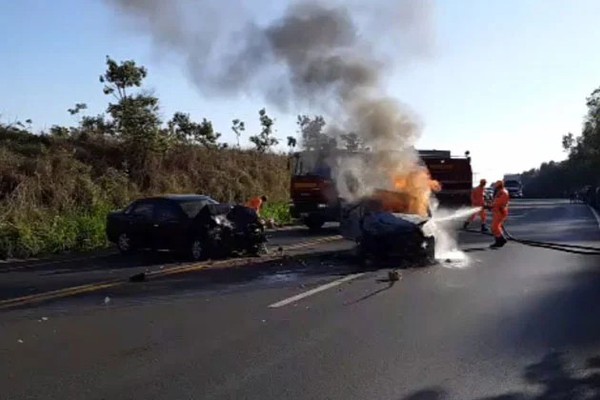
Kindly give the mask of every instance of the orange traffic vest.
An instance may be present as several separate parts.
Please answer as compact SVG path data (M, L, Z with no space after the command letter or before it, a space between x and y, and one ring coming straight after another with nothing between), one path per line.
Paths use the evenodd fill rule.
M484 192L485 188L481 186L477 186L479 187L474 188L471 194L471 201L472 205L477 207L484 206L485 204L484 196Z
M498 213L507 214L508 212L508 205L510 197L508 192L507 190L503 188L498 191L497 195L494 200L493 207L493 209L494 213Z

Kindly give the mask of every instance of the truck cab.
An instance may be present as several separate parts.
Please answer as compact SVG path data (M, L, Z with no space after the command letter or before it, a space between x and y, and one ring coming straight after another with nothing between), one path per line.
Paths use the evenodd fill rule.
M506 190L508 191L511 198L523 198L523 186L521 180L520 174L506 174L503 179Z
M470 205L470 198L473 185L473 176L469 151L465 152L464 157L452 156L450 151L442 150L419 150L419 156L428 169L432 179L437 180L442 186L441 191L435 195L442 204L463 205Z
M318 230L327 222L339 221L340 203L332 174L332 170L327 161L327 156L316 152L298 152L291 157L291 165L292 175L290 183L290 213L293 218L302 220L307 227L312 230Z

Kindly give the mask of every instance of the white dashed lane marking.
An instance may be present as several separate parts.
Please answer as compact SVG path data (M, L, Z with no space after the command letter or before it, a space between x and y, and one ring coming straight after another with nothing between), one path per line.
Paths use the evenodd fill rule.
M310 290L288 298L280 301L276 303L269 305L269 308L279 308L298 301L305 298L334 287L346 282L350 281L364 275L364 273L358 273L356 274L352 274L323 285Z

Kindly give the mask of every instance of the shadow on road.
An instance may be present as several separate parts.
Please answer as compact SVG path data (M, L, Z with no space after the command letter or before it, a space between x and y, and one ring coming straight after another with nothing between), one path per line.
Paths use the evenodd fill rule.
M253 283L271 284L270 283L295 285L303 277L312 276L335 277L344 276L357 271L357 264L348 261L351 257L348 252L332 251L324 251L305 256L285 256L281 259L261 262L260 258L256 261L236 266L220 268L209 268L196 271L189 271L183 274L177 274L148 281L132 282L118 289L117 293L112 294L124 297L134 296L155 297L178 295L185 292L197 290L219 290L233 288Z
M522 375L523 381L532 388L527 392L511 392L488 397L479 398L475 400L583 400L600 398L600 356L588 358L584 365L577 366L562 353L558 352L549 352L538 362L526 366ZM399 400L444 400L450 398L450 394L442 388L434 387L417 391Z
M392 288L396 282L389 279L378 279L377 282L380 283L387 283L387 286L378 289L352 302L348 303L350 305L358 303L364 301L377 295Z
M572 273L568 275L564 274L547 278L545 283L550 289L547 295L541 297L538 301L525 305L517 313L510 316L511 326L510 334L506 336L506 346L512 346L516 343L533 348L541 346L545 348L563 348L567 346L583 346L595 344L600 342L600 322L597 317L600 312L600 271L594 270L590 269ZM590 258L586 262L591 266L596 265L598 257ZM580 268L581 265L565 265L565 268ZM579 259L579 263L585 262Z
M465 253L471 253L480 252L489 251L490 249L489 245L485 246L477 247L472 247L463 249L461 250Z
M389 268L389 265L380 264L372 265L366 269L359 264L351 251L324 251L301 256L286 256L282 259L260 263L252 263L234 267L208 269L141 282L133 282L114 290L110 290L110 296L155 298L169 296L175 296L200 290L213 291L225 290L230 291L252 284L263 285L276 284L279 288L283 285L297 286L305 278L322 278L327 281L354 273L369 271L375 272ZM357 301L363 301L380 293L390 288L396 282L384 281L378 282L387 283L386 287L381 288Z

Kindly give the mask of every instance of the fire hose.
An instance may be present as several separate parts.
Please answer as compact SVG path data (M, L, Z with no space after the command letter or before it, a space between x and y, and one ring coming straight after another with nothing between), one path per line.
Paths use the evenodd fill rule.
M551 242L529 240L527 239L519 239L512 236L509 231L508 232L505 227L504 230L505 234L508 240L516 242L521 244L528 245L534 247L539 247L551 249L570 253L586 255L600 255L600 248L596 247L576 245L572 245L568 244Z
M507 240L533 247L546 248L569 253L585 255L600 255L600 248L596 247L576 245L571 245L562 243L538 241L513 237L505 227L502 227ZM492 209L492 205L487 203L485 207L488 211ZM476 232L478 233L487 234L483 232Z
M509 231L504 227L503 229L507 240L533 247L545 248L553 250L582 255L600 255L600 248L596 247L566 244L562 243L539 241L517 238L511 235ZM489 233L472 230L469 230L467 232L483 234L489 236L493 236Z

